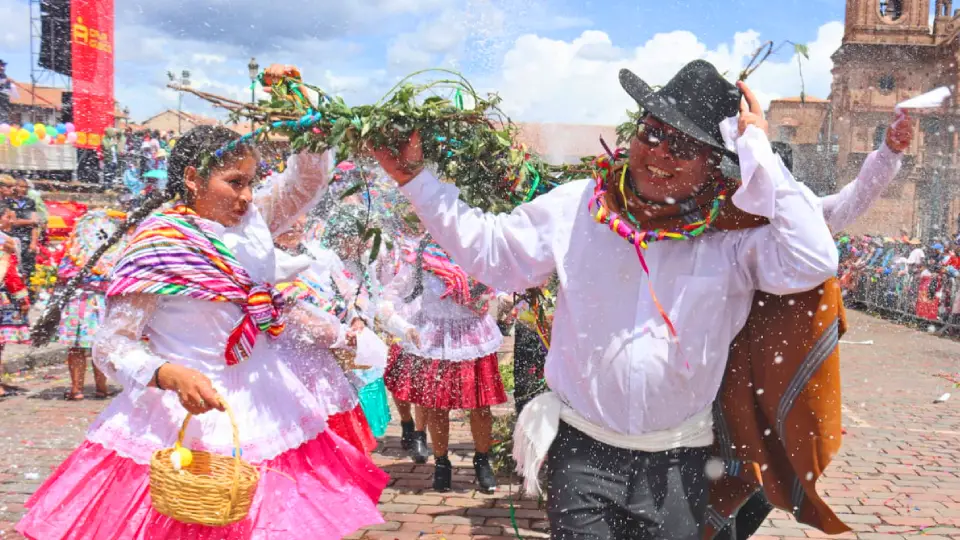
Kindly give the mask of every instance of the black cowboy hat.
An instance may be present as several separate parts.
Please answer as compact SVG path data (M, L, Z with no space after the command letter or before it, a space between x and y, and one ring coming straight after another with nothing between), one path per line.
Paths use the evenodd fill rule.
M703 60L696 60L687 64L662 88L655 90L631 71L623 68L618 75L624 90L636 101L643 111L692 138L720 151L724 157L721 167L726 176L739 178L739 169L735 162L735 155L726 149L719 127L722 121L739 114L741 91L722 76L712 64Z
M725 150L719 126L722 121L739 113L741 93L737 87L725 79L712 64L703 60L695 60L685 66L663 87L655 91L635 74L625 68L620 71L620 81L623 88L646 112L687 135L703 143L721 150Z

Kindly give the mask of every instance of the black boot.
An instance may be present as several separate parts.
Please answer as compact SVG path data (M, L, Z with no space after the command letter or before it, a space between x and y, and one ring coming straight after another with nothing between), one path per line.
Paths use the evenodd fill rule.
M430 450L427 444L427 436L425 431L415 431L412 436L412 440L410 444L409 453L410 456L416 464L424 464L427 462L430 452Z
M497 485L495 474L489 460L489 454L476 452L473 460L476 477L481 492L490 494L495 492Z
M439 492L446 492L450 491L452 482L452 465L447 456L435 456L435 469L433 483L433 490Z
M406 422L401 421L402 432L401 441L401 448L404 450L410 450L413 444L413 440L415 431L415 425L414 421Z

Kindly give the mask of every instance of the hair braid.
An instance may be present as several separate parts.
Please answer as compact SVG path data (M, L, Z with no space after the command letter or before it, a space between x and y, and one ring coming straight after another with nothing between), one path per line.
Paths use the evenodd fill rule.
M143 220L169 200L183 198L187 195L185 180L185 172L188 167L201 168L205 159L210 158L212 167L221 166L228 156L248 151L249 148L240 146L232 153L222 153L219 157L213 153L237 137L236 133L222 126L199 126L190 130L178 141L171 154L168 165L168 182L164 191L155 191L148 196L139 207L130 213L125 221L89 258L81 270L63 286L57 288L40 317L31 329L31 339L34 347L46 346L57 332L64 307L80 285L103 255L126 235L130 229L139 226Z

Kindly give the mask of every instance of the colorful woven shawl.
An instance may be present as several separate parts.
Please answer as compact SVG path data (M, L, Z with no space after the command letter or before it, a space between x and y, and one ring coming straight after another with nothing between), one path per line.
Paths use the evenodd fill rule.
M107 297L130 294L151 294L181 296L216 302L231 302L241 307L244 315L228 336L225 355L227 365L234 365L249 358L260 331L276 338L283 329L283 299L269 284L255 284L245 270L217 236L207 221L200 218L190 209L181 205L170 210L152 215L141 224L113 271Z

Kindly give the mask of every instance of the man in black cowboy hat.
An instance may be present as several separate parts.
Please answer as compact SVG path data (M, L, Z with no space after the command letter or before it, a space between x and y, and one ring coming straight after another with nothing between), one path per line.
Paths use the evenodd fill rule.
M514 436L515 453L528 490L537 491L537 472L545 459L549 459L549 518L554 539L700 539L705 527L708 485L708 448L713 442L711 407L721 385L730 345L747 318L755 291L788 294L813 289L835 274L838 256L817 198L800 186L770 149L760 104L745 84L731 85L705 60L685 66L666 86L656 92L628 70L621 71L621 84L645 112L631 141L627 168L610 167L596 181L569 182L505 215L482 215L459 201L457 188L440 182L420 165L422 155L417 134L395 155L388 150L374 152L384 169L396 179L432 235L470 275L500 290L523 290L543 283L555 270L559 274L559 291L546 370L550 391L531 402L521 414ZM712 232L719 209L734 203L732 211L760 215L770 224L741 230ZM737 158L742 169L741 186L731 198L732 184L739 176Z

